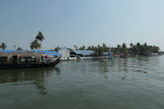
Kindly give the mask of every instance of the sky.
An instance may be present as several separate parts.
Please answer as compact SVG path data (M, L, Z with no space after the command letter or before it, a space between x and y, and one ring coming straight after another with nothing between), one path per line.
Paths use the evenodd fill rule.
M155 45L160 47L160 49L164 51L164 0L0 0L0 43L5 42L9 49L14 49L14 45L22 47L24 49L29 49L30 42L32 42L40 30L43 34L45 38L42 44L42 49L52 49L58 46L62 47L66 47L73 48L74 45L80 46L84 45L87 46L92 45L96 45L104 43L109 46L113 47L125 42L127 44L140 42L141 43L146 43L150 45Z

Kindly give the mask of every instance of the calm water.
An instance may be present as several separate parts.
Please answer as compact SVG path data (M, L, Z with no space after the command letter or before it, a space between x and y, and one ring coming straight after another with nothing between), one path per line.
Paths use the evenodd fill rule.
M66 62L62 62L54 68L44 68L30 69L8 70L0 70L0 109L164 109L164 55L159 57L151 57L147 58L143 57L136 58L120 59L116 59L92 60L74 61Z

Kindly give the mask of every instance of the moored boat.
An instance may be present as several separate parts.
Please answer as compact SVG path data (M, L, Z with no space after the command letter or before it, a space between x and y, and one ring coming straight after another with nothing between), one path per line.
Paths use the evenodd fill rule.
M26 68L41 67L45 67L54 66L60 62L60 58L58 57L48 55L44 53L40 53L26 52L1 52L0 55L0 69L18 68Z

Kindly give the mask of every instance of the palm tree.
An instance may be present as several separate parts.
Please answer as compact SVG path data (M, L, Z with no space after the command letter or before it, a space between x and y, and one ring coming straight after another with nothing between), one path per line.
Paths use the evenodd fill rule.
M130 43L130 44L131 49L134 45L133 43Z
M155 46L153 46L153 52L155 53L159 53L159 47Z
M34 41L30 43L30 47L32 50L35 49L41 48L41 44L36 40L34 40Z
M7 46L3 41L2 44L1 43L0 48L4 49L3 50L7 48Z
M41 48L41 43L44 39L44 37L42 33L42 32L39 31L37 36L36 36L34 41L30 43L30 47L32 50L35 49ZM39 41L39 42L38 43L38 41Z
M20 47L19 47L15 50L24 50Z
M102 45L103 52L107 52L109 48L107 46L104 42Z
M130 43L129 53L132 54L133 54L134 48L134 44L132 43Z
M74 44L74 49L77 50L79 48L75 45Z
M128 54L128 49L125 43L123 43L122 46L121 51L123 54L127 56Z
M122 46L123 49L127 48L125 43L123 43Z
M121 47L121 45L117 45L117 48L120 49Z
M141 46L141 45L138 41L137 46L139 49Z
M116 52L118 54L120 54L121 49L121 45L117 45Z
M42 32L39 31L39 32L35 39L41 42L44 40L44 36L43 36Z
M91 50L91 49L90 45L87 49L87 50Z
M78 49L80 50L85 50L85 46L83 44L83 46Z

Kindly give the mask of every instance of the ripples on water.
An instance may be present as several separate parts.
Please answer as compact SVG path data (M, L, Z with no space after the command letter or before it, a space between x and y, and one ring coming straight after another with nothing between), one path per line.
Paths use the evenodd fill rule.
M12 70L0 70L0 109L48 109L52 108L61 109L163 109L164 107L163 101L164 101L164 61L164 55L159 57L144 57L121 59L117 58L113 59L93 60L72 61L68 62L62 62L55 67L45 68L22 69Z

